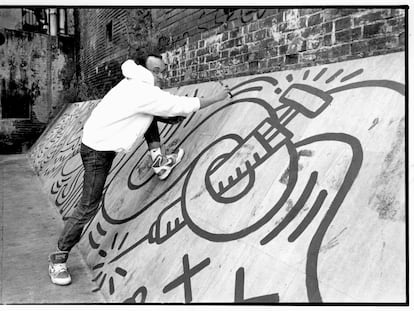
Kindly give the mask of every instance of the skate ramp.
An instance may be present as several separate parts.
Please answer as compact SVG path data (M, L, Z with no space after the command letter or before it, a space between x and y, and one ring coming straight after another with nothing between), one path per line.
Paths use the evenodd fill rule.
M160 181L152 173L146 143L139 139L130 153L117 155L108 178L100 211L86 228L79 246L94 275L95 291L101 291L111 302L158 302L301 303L318 302L341 303L406 303L405 104L405 67L404 52L294 70L228 79L226 81L235 97L197 112L176 125L159 124L162 141L169 152L184 147L185 157L166 181ZM30 162L43 182L45 191L64 218L68 216L80 198L83 174L79 151L83 124L98 100L72 104L53 124L30 151ZM173 93L190 96L208 96L221 88L217 81L170 89Z

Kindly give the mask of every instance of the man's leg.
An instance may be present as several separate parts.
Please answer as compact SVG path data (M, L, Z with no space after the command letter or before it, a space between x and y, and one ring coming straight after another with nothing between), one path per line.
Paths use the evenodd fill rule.
M115 152L108 152L96 151L82 144L81 147L81 155L84 168L84 179L82 196L77 206L65 222L62 232L58 241L58 252L51 254L49 259L51 263L49 271L53 283L60 285L66 285L70 283L70 276L66 269L66 263L69 253L72 248L80 239L85 224L97 213L105 182L112 164L114 158L116 154Z
M165 118L155 117L144 135L144 136L148 145L149 152L153 162L152 168L161 180L166 179L169 175L174 167L179 164L183 157L184 153L183 149L179 148L178 152L168 155L164 155L161 149L160 136L158 128L157 121L159 121L172 124L177 123L183 120L183 117Z

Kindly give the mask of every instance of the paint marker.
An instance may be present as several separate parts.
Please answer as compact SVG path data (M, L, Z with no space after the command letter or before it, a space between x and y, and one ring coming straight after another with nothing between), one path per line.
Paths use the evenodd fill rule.
M228 87L223 84L221 80L218 80L218 83L225 88L226 88L228 93L231 99L233 96L233 95L230 91L229 89L228 91Z

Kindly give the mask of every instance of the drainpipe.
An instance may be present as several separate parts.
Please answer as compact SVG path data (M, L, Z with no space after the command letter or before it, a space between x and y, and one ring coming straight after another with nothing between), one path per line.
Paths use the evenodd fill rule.
M46 65L47 65L46 75L47 91L47 105L48 121L50 121L51 116L52 98L53 100L52 91L52 55L53 57L54 44L56 44L58 27L57 22L57 8L49 8L49 34L48 38L47 57Z
M52 36L56 36L57 34L57 9L53 8L52 7L49 11L49 34Z
M66 9L59 9L59 33L62 34L66 34L65 23L66 25Z

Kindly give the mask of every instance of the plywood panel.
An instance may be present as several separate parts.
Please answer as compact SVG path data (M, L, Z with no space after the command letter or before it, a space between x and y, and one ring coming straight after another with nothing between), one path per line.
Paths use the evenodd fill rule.
M160 124L161 138L169 151L181 147L187 151L184 160L166 181L158 181L151 172L145 142L139 139L130 153L117 155L106 185L100 211L85 230L80 246L94 274L97 290L102 291L109 301L120 302L285 302L406 302L405 216L405 84L404 53L393 54L281 72L225 80L235 95L232 99L200 111L174 126ZM82 167L78 153L82 124L98 101L73 104L31 151L30 158L52 200L64 217L68 214L79 199L82 180ZM204 96L216 92L220 86L216 81L168 90L176 94Z

